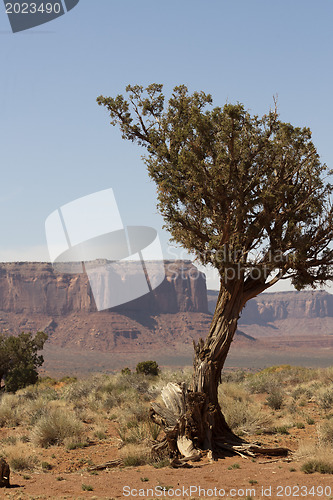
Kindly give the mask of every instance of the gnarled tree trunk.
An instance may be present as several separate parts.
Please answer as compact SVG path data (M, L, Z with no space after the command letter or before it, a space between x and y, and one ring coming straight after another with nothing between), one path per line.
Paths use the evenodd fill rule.
M195 351L193 385L192 389L194 393L203 393L206 397L207 404L206 405L204 419L208 424L208 428L206 428L206 439L204 444L213 450L218 441L241 441L231 431L227 425L219 405L218 398L218 389L221 379L221 373L237 328L237 324L242 307L243 289L243 282L238 280L221 287L216 306L209 333L205 342L201 339L195 347Z
M221 410L218 399L218 389L221 379L221 373L237 328L237 324L241 310L245 304L242 280L234 280L221 287L215 311L207 338L204 342L201 338L195 346L194 371L192 386L188 388L183 384L169 383L162 391L162 396L165 406L153 403L151 410L151 418L157 423L163 426L166 434L166 440L152 448L158 454L161 450L168 451L171 457L183 456L183 461L198 459L200 455L200 450L208 450L213 458L227 451L243 455L255 456L257 454L286 454L287 450L271 450L245 444L243 440L236 436L228 426Z
M171 455L182 449L182 454L186 456L184 450L188 452L188 456L194 456L193 446L198 449L210 450L214 453L227 446L241 444L241 439L234 435L228 426L222 413L218 400L218 388L221 378L221 373L235 333L237 328L237 323L242 306L243 290L243 280L235 280L221 287L215 311L206 341L201 340L195 345L194 372L192 387L188 389L171 383L161 392L166 408L162 409L160 405L152 404L152 418L165 427Z

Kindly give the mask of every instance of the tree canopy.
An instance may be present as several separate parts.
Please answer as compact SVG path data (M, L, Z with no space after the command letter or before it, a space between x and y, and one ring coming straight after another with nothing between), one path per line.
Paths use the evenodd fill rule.
M173 240L194 254L203 265L212 264L219 272L222 282L237 274L244 282L245 301L263 291L280 279L290 278L297 289L320 284L333 277L333 251L331 247L333 232L331 193L333 189L327 178L333 173L323 164L311 139L311 130L306 127L295 127L279 120L276 106L264 116L251 115L242 104L226 104L222 107L212 107L212 96L203 92L194 92L191 96L184 84L175 88L166 106L161 84L151 84L146 89L138 85L126 87L128 97L98 97L97 102L108 110L112 125L119 125L123 138L136 142L148 150L145 159L150 177L156 182L158 193L158 206Z
M30 384L36 383L38 379L38 368L43 364L44 360L42 355L38 355L38 351L42 350L45 342L47 339L47 334L38 331L33 338L31 333L22 333L16 337L0 335L0 382L5 379L5 390L8 392L13 392Z

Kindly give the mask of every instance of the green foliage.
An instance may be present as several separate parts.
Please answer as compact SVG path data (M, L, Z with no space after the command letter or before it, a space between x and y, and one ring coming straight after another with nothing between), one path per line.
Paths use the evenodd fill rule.
M0 381L5 378L5 390L8 392L14 392L31 384L35 384L38 379L38 369L44 362L43 356L38 355L38 351L42 350L45 342L47 339L47 334L38 331L33 338L31 333L26 333L22 332L18 337L0 335Z
M159 373L159 369L158 365L156 361L148 360L150 361L143 361L138 363L136 367L136 373L140 374L157 376Z
M111 118L111 124L119 127L123 138L135 142L146 148L148 154L145 159L149 174L157 186L159 209L174 240L196 256L203 265L210 264L218 270L224 283L231 270L235 272L244 283L244 302L271 286L279 279L289 277L298 289L322 283L333 277L333 251L330 245L333 234L333 208L330 202L333 187L325 181L330 172L325 164L321 164L319 155L311 139L311 129L292 126L279 120L276 107L264 116L251 115L242 104L226 104L222 107L212 107L212 96L203 92L189 93L185 85L176 86L166 106L161 84L151 84L147 88L137 85L127 87L128 98L118 94L116 98L99 96L96 102L106 108Z
M45 470L52 470L52 464L50 464L50 463L46 461L42 461L41 464L42 469Z
M121 372L122 375L131 375L131 371L130 368L126 367L122 369Z
M92 491L94 490L93 486L85 484L82 484L82 490L85 491Z
M239 464L237 463L236 463L232 464L232 465L228 467L228 470L236 469L240 469L241 468Z

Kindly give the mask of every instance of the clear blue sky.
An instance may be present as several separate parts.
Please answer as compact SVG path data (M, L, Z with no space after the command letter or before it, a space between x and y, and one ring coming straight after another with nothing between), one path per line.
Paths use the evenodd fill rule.
M49 214L62 205L78 198L109 187L113 188L125 224L154 226L160 233L166 257L168 235L162 231L162 218L157 214L155 190L139 157L145 152L137 146L122 140L118 131L109 125L106 111L96 105L96 97L101 94L113 96L122 92L128 83L163 83L167 94L178 84L186 83L190 90L202 90L212 93L215 105L239 101L254 113L262 114L268 111L274 94L278 94L280 118L299 126L307 125L312 129L314 141L324 161L332 168L333 96L333 4L331 0L281 0L277 1L265 0L144 0L140 1L81 0L77 7L65 15L33 30L12 34L3 3L0 4L1 78L0 82L1 158L0 211L1 239L0 260L49 260L43 223Z

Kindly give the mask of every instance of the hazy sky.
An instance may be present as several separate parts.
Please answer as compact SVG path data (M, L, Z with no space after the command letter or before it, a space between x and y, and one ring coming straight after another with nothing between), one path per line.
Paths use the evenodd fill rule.
M333 65L333 4L331 0L278 0L200 0L141 0L80 0L78 6L64 16L32 30L12 34L3 3L0 7L0 42L1 78L0 82L1 158L0 211L1 239L0 260L49 260L44 225L47 216L62 205L94 192L112 187L115 195L124 224L153 226L160 232L165 258L172 257L168 251L168 235L162 229L162 218L157 214L154 184L149 179L141 157L145 150L122 140L119 131L109 125L106 111L96 105L96 97L101 94L113 96L123 92L128 83L163 83L168 96L174 86L185 83L191 91L203 90L213 95L215 105L239 101L253 113L264 114L272 105L272 96L277 94L281 119L300 126L311 126L313 139L324 162L332 167Z

